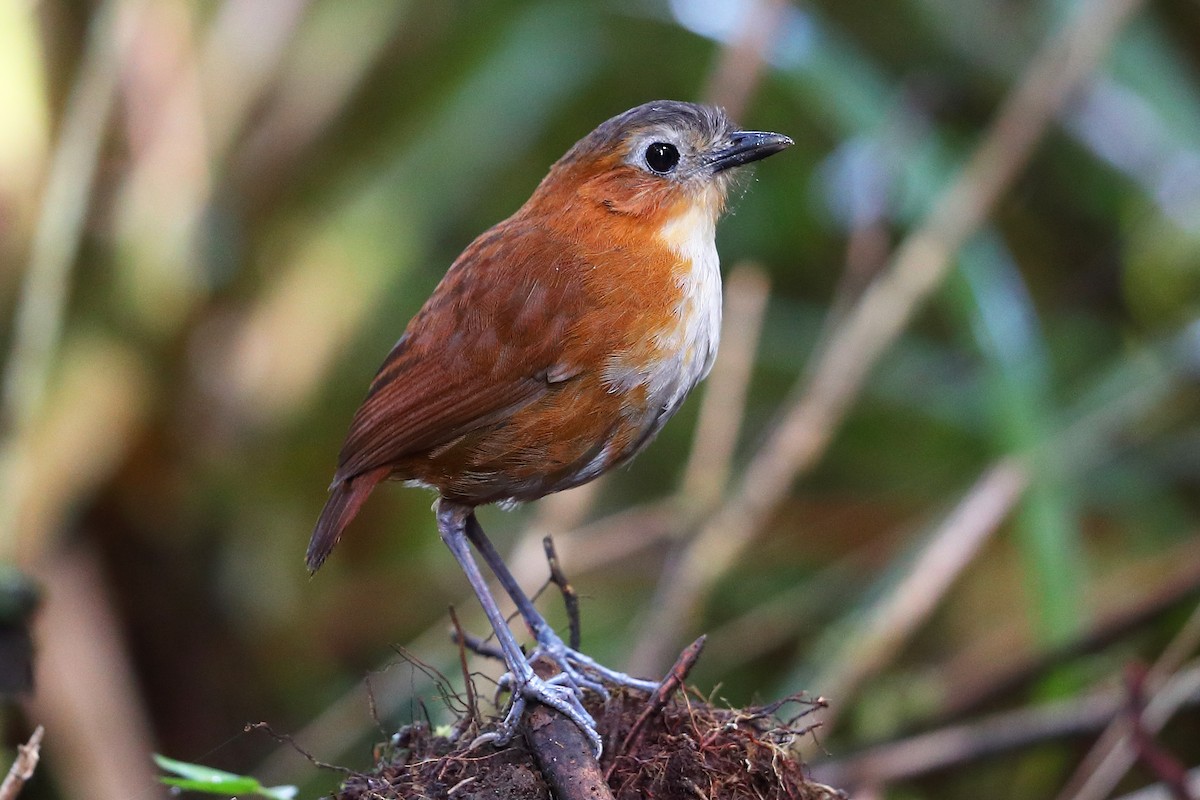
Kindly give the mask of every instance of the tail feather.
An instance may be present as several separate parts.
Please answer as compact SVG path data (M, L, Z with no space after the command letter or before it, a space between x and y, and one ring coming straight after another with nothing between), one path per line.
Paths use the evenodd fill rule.
M335 483L316 525L306 553L306 563L311 574L318 570L339 540L345 527L351 522L375 486L388 475L389 469L384 467Z

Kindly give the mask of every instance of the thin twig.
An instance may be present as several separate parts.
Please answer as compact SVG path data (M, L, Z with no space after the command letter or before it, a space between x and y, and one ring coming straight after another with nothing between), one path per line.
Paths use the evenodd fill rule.
M468 667L466 658L465 635L453 604L448 610L458 644L459 665L464 683L467 709L459 727L461 731L471 730L477 719L477 705L472 677Z
M561 567L554 544L553 539L549 534L543 538L543 547L550 572L550 581L559 588L562 595L568 618L569 632L569 646L576 651L580 648L581 636L581 629L578 594L567 578Z
M1160 784L1155 784L1120 797L1115 800L1171 800L1167 789ZM1200 795L1200 767L1187 771L1187 788L1194 794Z
M814 765L811 770L815 781L848 788L859 785L882 786L994 755L1056 739L1084 734L1100 729L1117 715L1125 702L1121 690L1113 689L1107 691L1045 705L995 714L967 723L945 727L898 741L876 746L846 758ZM1200 705L1200 668L1198 664L1174 676L1163 691L1181 704Z
M702 527L661 583L652 615L646 620L632 666L635 671L655 672L673 647L672 633L687 630L704 596L763 529L771 513L787 495L796 478L808 472L822 456L876 364L948 272L958 249L976 232L1029 159L1036 144L1067 100L1099 63L1111 42L1143 0L1095 0L1080 7L1065 28L1047 41L1008 96L976 150L948 188L943 191L920 226L898 248L885 271L874 281L814 359L802 392L786 412L778 428L753 457L734 496Z
M683 687L687 677L697 661L704 647L706 636L701 636L683 650L663 681L651 695L645 707L633 724L605 773L606 780L610 779L620 757L636 747L645 733L646 726L649 720L660 713L675 693Z
M463 700L453 689L449 678L436 666L417 657L412 650L399 645L393 645L392 649L407 663L411 665L428 679L446 707L455 713L463 705ZM460 713L467 713L464 707Z
M1109 795L1134 762L1135 756L1127 728L1122 719L1115 719L1099 738L1058 796L1058 800L1101 800ZM1170 691L1170 687L1182 680L1184 673L1176 674L1184 660L1200 646L1200 604L1157 660L1147 676L1146 683L1152 693L1142 716L1143 724L1151 732L1158 732L1185 699L1176 691ZM1200 676L1195 676L1195 682L1200 688Z
M578 530L592 510L608 476L601 476L595 480L578 487L549 495L538 502L534 518L522 533L507 560L514 574L520 582L532 581L541 569L544 558L544 548L540 545L545 536L550 535L557 537L559 546L574 531ZM565 553L569 551L569 547L561 549Z
M277 732L266 722L258 722L254 723L247 723L242 730L247 733L254 731L263 731L278 743L286 745L303 757L311 764L320 769L332 771L347 775L355 774L354 770L347 767L333 764L319 760L311 753L299 745L291 735Z
M452 640L456 645L460 645L478 655L502 662L505 658L503 651L497 646L488 643L486 639L469 633L457 627L452 633Z
M882 668L938 606L955 581L974 559L1022 496L1029 482L1028 472L1020 462L1010 458L999 461L984 473L932 535L901 582L875 606L861 632L849 638L842 652L830 661L823 673L812 681L823 694L836 698L850 698L861 683ZM828 730L835 725L841 702L824 719Z
M1138 759L1152 774L1159 778L1175 800L1197 800L1187 787L1187 772L1182 763L1166 750L1144 724L1144 716L1146 704L1146 690L1147 670L1143 664L1133 664L1126 668L1125 685L1127 694L1125 713L1131 732L1131 740Z
M615 513L593 522L560 532L554 531L557 552L571 565L573 573L578 574L587 572L633 556L673 536L679 517L678 503L673 498L651 502ZM536 581L543 570L544 554L540 544L545 528L537 528L532 531L537 537L526 534L510 559L512 572L521 583ZM554 499L558 495L551 495L537 502Z
M44 734L44 729L42 725L37 725L26 745L18 745L18 754L0 786L0 800L14 800L20 793L24 785L33 775L40 758L40 747Z
M948 677L947 700L934 727L974 713L1004 697L1011 697L1057 667L1084 654L1093 653L1134 633L1141 631L1167 613L1181 607L1189 600L1194 603L1200 591L1200 537L1194 537L1166 551L1163 556L1143 565L1132 566L1109 576L1103 586L1151 583L1140 579L1148 566L1159 583L1148 585L1146 594L1131 602L1110 610L1097 602L1098 618L1092 627L1080 633L1077 638L1047 652L1039 652L1011 664L980 663L980 658L969 653L945 665L942 672ZM1001 636L1009 635L1002 631L992 631Z

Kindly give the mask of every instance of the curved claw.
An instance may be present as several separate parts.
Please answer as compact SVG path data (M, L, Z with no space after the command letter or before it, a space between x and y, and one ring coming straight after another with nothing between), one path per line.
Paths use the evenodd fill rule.
M520 721L530 701L539 702L557 711L569 719L584 732L592 745L595 757L600 758L603 747L594 719L581 703L574 688L542 679L535 675L528 678L513 695L509 709L498 730L480 735L471 744L472 748L480 744L490 742L498 746L506 745L517 732ZM507 673L501 680L509 684L515 680L512 673Z
M579 700L585 688L607 697L607 691L600 681L604 680L646 691L657 689L657 684L632 678L622 673L605 668L576 650L567 647L538 612L479 525L472 506L440 497L437 507L439 533L462 567L488 617L501 648L510 674L500 685L514 690L512 706L497 737L510 737L524 710L526 699L537 700L565 715L585 731L599 753L600 745L594 722ZM527 658L516 642L470 552L470 543L474 545L495 574L538 642L537 656L544 655L559 667L562 675L548 680L537 679Z
M512 741L529 701L539 702L557 711L575 723L587 735L598 759L602 751L602 743L593 718L581 704L583 690L593 691L606 700L611 694L600 681L585 672L611 683L650 693L658 688L659 683L635 678L604 666L585 654L567 646L552 630L548 634L538 637L539 647L514 671L507 672L498 679L498 691L509 690L512 695L511 703L499 730L478 736L472 743L472 748L487 741L500 746ZM534 674L530 664L542 656L548 659L561 670L551 678L543 679Z

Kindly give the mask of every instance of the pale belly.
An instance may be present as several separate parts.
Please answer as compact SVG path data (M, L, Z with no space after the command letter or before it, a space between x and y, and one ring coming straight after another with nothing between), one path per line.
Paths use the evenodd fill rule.
M718 254L715 245L715 218L705 210L699 209L671 220L659 235L676 253L684 266L675 277L680 296L668 322L651 335L649 358L619 354L612 357L605 370L605 381L610 392L644 394L645 403L626 407L626 414L636 431L621 452L610 454L609 466L629 459L644 447L679 408L692 390L711 370L718 349L722 311L722 296Z
M686 214L665 225L660 235L680 258L672 307L664 322L609 354L601 372L583 375L552 388L549 394L495 428L470 434L436 457L429 475L421 482L437 487L444 495L471 503L496 502L503 504L521 502L583 484L624 463L643 450L713 366L719 341L722 306L721 280L714 238L714 221L706 214ZM661 307L647 312L661 316Z

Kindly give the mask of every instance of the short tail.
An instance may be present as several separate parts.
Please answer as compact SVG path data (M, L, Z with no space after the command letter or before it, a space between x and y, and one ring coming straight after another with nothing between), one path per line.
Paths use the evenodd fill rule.
M318 570L341 537L343 530L353 519L375 486L388 475L389 469L384 467L335 483L331 488L331 492L318 520L306 553L306 563L310 572Z

